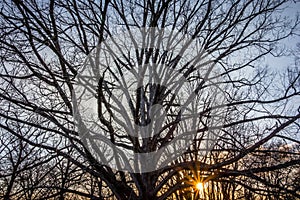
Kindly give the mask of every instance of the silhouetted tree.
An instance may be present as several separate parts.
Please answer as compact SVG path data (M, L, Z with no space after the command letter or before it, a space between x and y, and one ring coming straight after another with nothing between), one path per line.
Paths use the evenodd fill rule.
M208 182L207 191L212 199L241 197L249 200L256 195L271 199L300 198L299 186L293 184L294 177L286 176L288 172L296 174L300 164L299 153L299 107L297 100L300 93L299 68L292 66L278 74L262 64L264 57L272 55L278 57L284 53L279 42L296 34L299 22L297 17L288 18L284 14L286 6L299 6L294 1L282 0L191 1L187 0L138 0L134 1L110 0L41 0L13 0L0 2L0 57L1 61L0 76L0 90L1 170L0 184L4 185L0 195L6 199L55 198L59 199L90 198L145 199L189 198L198 196L194 185L197 181ZM72 96L75 85L75 77L82 69L88 55L112 35L118 34L118 30L131 31L135 28L150 28L173 30L186 35L191 40L195 40L201 49L195 49L196 56L188 60L175 54L167 54L147 45L144 49L135 49L135 54L129 54L130 49L122 48L120 58L113 60L118 70L110 73L110 65L105 66L109 73L116 75L116 83L120 82L121 74L126 74L150 64L166 64L172 79L172 69L186 79L190 88L196 94L197 128L191 144L184 155L160 169L145 173L137 173L117 171L98 162L93 152L88 150L79 136L78 129L74 126ZM168 133L149 138L137 145L139 140L117 126L118 122L112 116L114 100L110 99L114 91L113 84L102 78L94 97L98 99L98 114L101 129L112 143L136 152L144 152L156 150L173 141L179 128L176 120L181 116L179 112L172 112L176 107L177 99L164 88L149 84L137 89L136 95L129 97L134 103L130 109L136 124L149 123L149 109L143 105L151 105L150 100L161 104L167 112L167 120L163 122ZM208 124L213 113L222 116L222 125L210 128L218 130L218 139L207 154L200 151L203 135L209 131ZM222 89L223 99L217 105L211 103L214 96L210 93L217 89ZM208 61L214 65L206 65L205 79L200 68L202 61ZM282 148L278 143L289 145L293 144L295 148ZM218 73L211 73L217 67ZM127 147L122 141L129 141ZM97 60L87 60L92 63Z

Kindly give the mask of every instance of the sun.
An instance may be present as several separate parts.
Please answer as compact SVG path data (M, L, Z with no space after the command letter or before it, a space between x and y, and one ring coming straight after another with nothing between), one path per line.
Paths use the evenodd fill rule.
M203 191L204 187L204 184L202 182L198 182L197 184L196 182L196 186L197 190L202 191Z

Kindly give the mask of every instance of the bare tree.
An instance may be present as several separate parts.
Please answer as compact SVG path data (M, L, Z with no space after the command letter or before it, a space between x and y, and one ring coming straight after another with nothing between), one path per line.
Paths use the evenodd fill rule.
M76 0L59 1L12 0L1 2L0 21L0 56L1 60L0 79L0 122L2 147L0 154L12 163L1 163L1 183L8 180L2 195L7 199L19 197L10 194L20 191L15 181L23 177L28 181L28 174L20 173L26 171L36 175L34 181L24 187L32 190L29 200L38 194L50 193L44 198L102 198L133 199L200 198L200 192L195 186L199 181L204 183L203 190L212 198L233 199L237 197L250 199L256 195L271 199L300 198L299 187L292 183L300 178L284 175L288 172L296 174L300 164L299 153L299 107L296 103L300 93L299 69L295 65L280 74L272 73L272 69L262 65L264 56L281 56L280 42L296 33L299 21L297 17L289 18L283 14L287 6L299 6L296 2L284 0L214 1L163 0L133 1L104 0L92 1ZM196 41L199 48L192 52L192 58L148 46L143 49L135 49L134 55L126 46L119 50L119 57L113 58L114 69L104 61L100 64L106 71L99 78L95 95L100 129L110 142L129 151L146 153L158 150L176 139L179 130L178 119L183 116L177 106L180 99L158 84L148 84L138 88L128 100L133 102L127 111L133 115L131 123L143 126L149 124L151 119L151 106L155 104L162 105L161 110L166 111L166 117L160 127L167 127L158 134L142 141L135 135L130 134L114 116L118 111L121 117L128 114L117 109L118 102L115 83L121 86L123 74L132 73L141 69L149 70L149 65L164 64L168 74L159 80L170 80L179 76L183 77L195 96L194 104L197 116L196 131L192 138L192 143L183 155L159 169L142 173L118 171L98 161L97 156L85 145L86 141L81 139L73 119L74 105L72 101L76 78L86 63L93 64L99 59L97 48L121 30L132 32L135 28L150 28L178 32L189 38L182 47L182 52L189 48L189 41ZM211 130L218 130L218 139L207 153L201 153L204 135ZM210 94L217 89L222 89L222 101L218 104L212 104L212 98L218 97ZM212 115L222 115L223 123L208 128ZM31 162L31 157L35 157L32 162L43 163L41 168L32 163L29 169L20 163L18 158L24 158L24 162ZM2 174L6 168L13 169L7 174ZM126 39L134 43L135 35ZM203 77L201 69L208 66ZM157 37L151 37L152 42L157 42ZM204 65L203 62L208 61L213 65ZM285 148L283 144L294 147ZM212 73L217 67L218 73ZM114 82L108 81L113 76Z

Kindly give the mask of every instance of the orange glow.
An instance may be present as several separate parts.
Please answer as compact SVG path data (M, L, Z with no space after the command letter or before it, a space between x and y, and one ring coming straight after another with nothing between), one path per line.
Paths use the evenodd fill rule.
M197 190L202 191L203 191L204 187L204 184L202 182L198 182L197 184L196 182L196 186Z

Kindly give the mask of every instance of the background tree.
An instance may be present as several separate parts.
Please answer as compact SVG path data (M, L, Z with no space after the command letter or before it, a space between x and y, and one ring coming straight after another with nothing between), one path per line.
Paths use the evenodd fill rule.
M296 101L299 96L299 70L297 66L290 66L289 70L272 73L272 69L262 65L264 57L268 55L281 56L284 51L280 47L280 42L298 31L298 18L289 18L284 15L286 6L299 6L296 2L286 0L216 1L209 0L201 1L176 0L142 1L94 0L96 1L72 0L63 1L57 0L42 1L26 0L1 1L0 21L0 54L1 62L0 81L1 85L0 100L1 155L4 159L1 163L1 185L6 184L1 194L4 198L31 198L38 194L51 194L43 198L107 198L130 199L165 199L169 197L187 198L197 192L194 186L197 181L208 182L207 192L213 198L240 198L250 199L256 195L268 199L300 198L299 187L293 184L294 177L285 176L285 172L297 173L300 164L299 155L299 108ZM74 109L71 100L75 77L80 69L87 55L120 27L129 30L136 27L155 27L179 31L200 42L202 47L221 71L219 77L213 77L211 73L209 79L220 80L217 85L225 89L226 105L225 119L219 138L211 152L204 156L198 153L202 139L197 137L185 155L164 168L154 172L144 173L128 173L116 171L98 162L82 143L74 124L72 113ZM192 83L199 81L191 65L187 65L184 69L179 68ZM198 118L218 108L205 101ZM162 138L160 146L166 144L172 137L173 133ZM21 191L30 190L32 196L20 196ZM141 114L148 111L135 107L135 112ZM147 60L147 53L139 52L143 61ZM206 129L199 127L198 134L205 133ZM29 183L29 176L35 176L35 182ZM103 122L104 130L110 125ZM171 63L172 57L165 61ZM198 94L206 87L200 88ZM27 183L20 181L23 177Z

